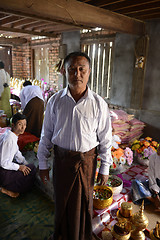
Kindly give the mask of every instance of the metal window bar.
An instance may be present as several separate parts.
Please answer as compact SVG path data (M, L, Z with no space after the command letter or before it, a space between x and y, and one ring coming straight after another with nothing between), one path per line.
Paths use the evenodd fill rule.
M104 98L109 98L110 96L111 78L112 62L113 42L108 42L104 43L94 43L88 44L90 43L84 44L82 46L82 51L88 54L88 55L91 59L91 72L90 79L88 83L89 87Z

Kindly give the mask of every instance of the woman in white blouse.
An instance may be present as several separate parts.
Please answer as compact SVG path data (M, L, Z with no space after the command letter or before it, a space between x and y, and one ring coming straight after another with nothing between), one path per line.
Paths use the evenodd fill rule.
M33 185L35 178L36 171L36 167L32 164L28 164L24 157L22 155L17 144L18 138L19 135L24 133L24 132L26 128L26 117L20 113L16 113L13 117L12 122L12 128L11 130L7 129L4 134L3 133L0 137L0 187L1 185L0 191L12 197L16 197L21 193L30 190Z

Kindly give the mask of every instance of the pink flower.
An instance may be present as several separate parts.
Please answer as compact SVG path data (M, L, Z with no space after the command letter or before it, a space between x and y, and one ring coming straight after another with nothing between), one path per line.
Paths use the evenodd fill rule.
M133 158L132 157L128 157L127 160L128 165L131 165L133 161Z
M133 154L132 150L128 147L126 147L126 149L124 151L125 156L128 158L129 156L129 158L133 158Z
M150 154L149 149L145 148L144 151L144 156L145 158L149 157Z
M148 150L149 152L149 156L153 154L153 149L149 147Z

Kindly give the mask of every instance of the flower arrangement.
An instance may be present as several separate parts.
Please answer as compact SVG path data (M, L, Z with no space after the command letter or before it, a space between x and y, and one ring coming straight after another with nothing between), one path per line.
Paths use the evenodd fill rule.
M143 161L148 160L150 155L152 155L155 151L156 153L159 146L158 142L152 140L152 138L148 137L146 137L146 138L138 140L135 140L132 144L131 148L133 151L135 156L137 156L138 160Z
M130 147L123 148L119 146L121 144L121 140L118 135L114 135L112 138L112 146L111 151L113 162L113 163L110 167L110 171L118 170L121 166L127 165L130 166L132 164L133 160L133 152ZM97 177L100 166L100 160L101 160L99 156L97 158L97 164L96 177Z
M116 169L123 165L128 165L130 166L132 164L133 160L133 151L128 147L124 148L120 147L121 142L121 138L120 140L119 136L115 135L113 137L112 143L112 147L111 152L113 160L113 164L111 165L110 169Z

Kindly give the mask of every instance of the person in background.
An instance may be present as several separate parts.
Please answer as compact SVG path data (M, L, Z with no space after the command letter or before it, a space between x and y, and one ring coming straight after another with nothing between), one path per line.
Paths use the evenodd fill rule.
M9 119L12 115L12 113L10 103L9 101L11 97L10 89L9 86L10 82L10 78L9 74L5 71L4 66L4 64L1 60L0 62L0 110L4 110L4 112L7 116Z
M65 89L61 90L50 98L46 108L45 116L42 131L41 138L38 150L38 154L40 175L44 184L49 178L49 169L47 159L50 154L50 149L54 146L53 178L55 205L55 215L54 236L49 237L55 240L63 239L68 240L85 240L96 239L92 232L93 189L94 185L97 162L97 153L101 159L101 164L97 180L102 186L107 182L109 173L109 168L112 163L111 151L112 137L112 131L108 105L101 97L92 91L87 85L91 71L90 66L90 59L85 53L79 52L73 52L66 57L64 61L64 69L68 85Z
M43 121L44 109L44 100L42 94L42 92L39 86L32 86L32 83L29 81L25 81L23 84L24 88L22 89L20 93L21 107L23 109L23 113L26 117L27 119L27 123L26 132L28 132L34 135L39 138L41 133L42 125Z
M20 193L23 193L29 191L33 185L35 179L36 171L36 167L32 164L28 164L27 162L19 150L17 143L18 137L19 135L24 133L26 126L26 117L19 113L15 113L17 114L13 115L12 122L12 126L11 130L7 129L0 137L0 191L5 194L6 194L11 197L15 197L19 196Z
M155 210L156 212L160 212L160 144L159 146L156 153L155 151L149 158L148 178L146 181L141 181L138 179L134 179L136 180L132 181L132 199L135 204L142 204L140 203L144 200L145 203L148 204L152 202L155 206Z

